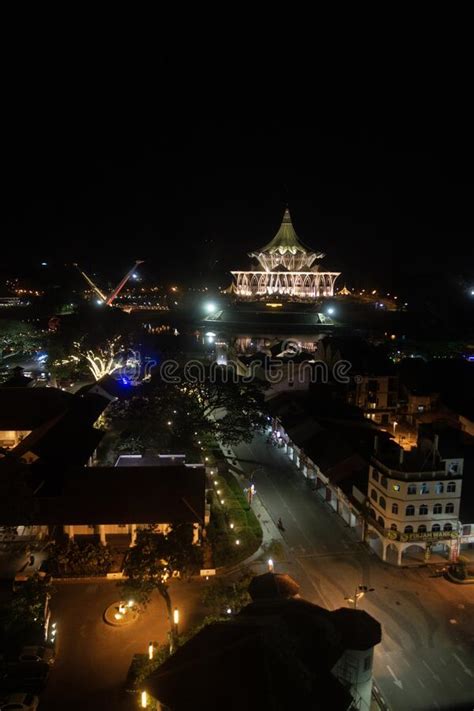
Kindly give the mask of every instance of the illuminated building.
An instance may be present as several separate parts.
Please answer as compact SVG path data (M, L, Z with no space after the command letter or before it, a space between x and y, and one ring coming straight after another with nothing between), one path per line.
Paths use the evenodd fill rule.
M301 243L294 229L288 207L285 211L282 223L275 237L263 248L249 254L250 257L256 259L260 268L248 271L233 271L234 282L231 288L233 293L241 299L256 300L270 297L285 297L296 300L312 301L321 297L332 297L334 293L334 284L340 273L320 271L317 261L323 258L324 254L312 250Z

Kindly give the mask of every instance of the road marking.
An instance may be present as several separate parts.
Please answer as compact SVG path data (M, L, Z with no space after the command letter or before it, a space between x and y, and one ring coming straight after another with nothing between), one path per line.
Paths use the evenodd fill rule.
M432 676L439 682L441 682L441 680L439 676L435 673L427 663L425 660L422 660L423 665L427 668Z
M397 685L401 690L403 689L403 685L401 681L401 680L398 679L393 671L389 665L386 665L386 667L390 674L393 678L395 685Z
M453 657L457 660L460 665L465 672L467 674L472 677L474 676L473 672L468 668L459 656L455 653L453 653Z
M447 666L447 662L443 659L445 658L439 657L439 659L444 666Z

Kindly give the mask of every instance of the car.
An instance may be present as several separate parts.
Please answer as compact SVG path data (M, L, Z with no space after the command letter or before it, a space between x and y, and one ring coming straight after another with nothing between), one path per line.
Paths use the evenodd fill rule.
M33 694L19 692L8 695L0 704L0 711L34 711L38 708L39 698Z
M19 656L19 662L45 662L49 664L53 664L55 659L54 650L52 647L38 646L32 646L24 646Z
M0 680L0 689L5 693L15 693L18 689L35 694L40 693L45 687L48 680L50 668L49 664L42 661L26 662L15 662L8 664L3 673L3 677Z

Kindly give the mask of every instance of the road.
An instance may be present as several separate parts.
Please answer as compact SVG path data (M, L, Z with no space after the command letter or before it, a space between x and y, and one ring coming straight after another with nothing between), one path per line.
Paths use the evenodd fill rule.
M303 476L288 459L282 450L267 444L265 436L256 436L251 444L242 444L233 448L239 463L248 476L252 475L262 503L275 523L281 516L285 529L283 536L288 552L287 559L276 566L276 570L289 573L301 584L301 594L312 602L334 609L345 605L344 597L352 594L358 584L375 588L358 604L382 623L383 641L376 649L374 671L376 681L390 707L395 711L425 711L435 709L473 708L474 695L474 586L458 586L443 579L431 577L430 568L397 568L383 563L360 542L356 540L354 533L340 517L307 486Z

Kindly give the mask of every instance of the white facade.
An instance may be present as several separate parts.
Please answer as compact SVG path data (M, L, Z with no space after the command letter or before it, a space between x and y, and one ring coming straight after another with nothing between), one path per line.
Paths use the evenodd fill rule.
M454 560L459 552L459 513L462 485L463 459L452 459L442 460L436 468L419 472L403 471L401 461L400 470L386 467L375 458L369 469L367 505L369 514L368 533L377 536L381 543L381 558L386 561L388 554L400 566L403 561L403 554L414 546L423 550L424 560L429 560L432 551L446 555Z

